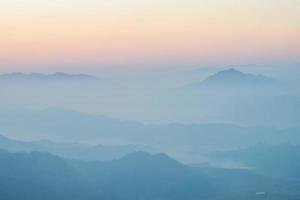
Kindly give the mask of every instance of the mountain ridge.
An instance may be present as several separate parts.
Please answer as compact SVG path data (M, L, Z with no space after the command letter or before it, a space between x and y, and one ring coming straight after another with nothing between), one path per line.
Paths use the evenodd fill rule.
M123 159L119 159L115 161L101 162L89 162L77 160L69 160L46 153L41 152L23 153L11 153L0 150L0 186L0 196L2 200L15 199L23 199L27 200L44 199L79 199L111 199L118 200L141 199L165 200L194 199L208 199L213 196L218 190L210 183L210 179L188 166L182 165L184 168L173 167L173 164L169 165L165 165L164 160L152 160L157 156L150 156L146 154L140 154L147 163L140 163L140 160L128 163ZM133 163L139 163L137 166Z
M208 77L202 81L194 84L192 85L199 87L234 87L241 86L245 87L258 86L277 86L281 84L281 82L275 79L259 74L260 75L256 75L249 73L245 73L240 71L233 68L228 68L230 69L223 70L216 73Z
M23 141L9 138L5 136L0 135L0 148L10 152L26 152L43 151L51 153L51 154L61 156L70 159L77 159L89 161L92 160L96 160L107 161L121 158L122 157L133 152L143 151L144 152L157 152L151 148L146 146L129 144L127 145L114 145L116 146L99 144L94 145L90 145L78 143L64 142L54 142L50 140L27 141Z
M71 74L63 72L57 72L49 74L37 73L27 73L15 72L11 72L13 73L0 74L0 81L69 81L73 80L90 81L94 81L99 80L99 78L95 76L90 75L81 73L77 74Z

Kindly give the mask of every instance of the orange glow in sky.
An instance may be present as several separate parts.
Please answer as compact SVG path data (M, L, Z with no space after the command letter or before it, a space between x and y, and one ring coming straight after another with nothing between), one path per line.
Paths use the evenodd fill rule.
M37 64L41 66L48 63L85 62L101 63L106 66L117 64L127 66L133 63L150 63L163 59L167 61L180 58L185 59L204 61L214 60L232 62L239 60L255 61L272 59L287 60L295 60L299 58L300 52L300 2L296 0L213 0L209 1L199 0L159 0L111 0L107 1L93 0L3 0L0 4L0 67L11 65L21 67L26 67Z

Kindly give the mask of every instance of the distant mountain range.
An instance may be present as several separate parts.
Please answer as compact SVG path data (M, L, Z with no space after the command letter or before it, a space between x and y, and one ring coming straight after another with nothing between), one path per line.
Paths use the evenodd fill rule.
M68 160L46 153L39 152L25 153L9 153L4 151L0 151L0 196L1 200L37 200L41 199L48 200L75 200L87 199L90 200L102 199L119 200L179 200L210 199L207 197L214 197L217 190L212 185L208 179L195 169L184 165L172 159L164 154L151 155L143 152L138 152L127 155L121 159L108 162L86 162L82 161Z
M154 152L156 151L145 146L137 145L120 145L116 146L100 145L86 145L78 143L54 142L48 140L44 140L28 142L19 140L12 139L0 135L0 149L6 150L10 152L22 152L43 151L51 153L60 156L71 159L90 160L99 160L106 161L120 158L125 155L137 151Z
M89 153L93 151L96 152L107 151L109 156L105 157L100 153L98 154L101 159L107 159L110 157L118 157L123 154L119 152L129 153L131 149L147 151L144 145L159 151L166 151L172 156L178 159L188 157L189 161L199 158L199 151L216 150L215 147L226 149L238 148L255 144L262 142L267 141L271 144L276 143L287 143L291 142L300 144L299 128L287 128L245 127L227 124L184 124L180 123L166 124L145 124L133 121L123 121L101 116L93 115L65 109L49 109L41 111L27 110L14 110L0 111L0 133L3 135L16 138L30 138L31 134L36 138L46 138L58 141L69 141L92 142L105 143L101 141L108 141L116 144L140 144L139 148L123 147L119 151L105 147L80 147L74 146L78 154L70 154L68 148L61 148L62 145L43 142L43 145L39 145L29 148L29 150L45 150L60 155L76 158L82 158L86 155L89 160L96 158L97 154ZM180 149L185 149L185 151L177 151ZM24 151L20 146L19 144L20 151ZM70 149L74 147L70 146Z
M165 154L150 154L143 152L135 152L127 155L120 159L105 162L97 161L91 161L71 160L60 157L44 152L39 152L23 153L25 152L11 153L0 150L0 196L1 200L54 200L95 200L99 199L120 200L193 200L198 199L207 200L258 199L265 198L265 195L261 196L257 196L258 192L263 195L265 191L270 199L281 199L296 200L300 198L299 181L292 179L282 179L269 178L262 175L256 174L249 170L232 170L208 167L197 167L185 165L173 159Z
M70 80L77 81L94 81L99 80L97 77L85 74L69 74L62 72L58 72L51 74L32 73L30 74L14 72L15 73L4 74L0 74L0 81L72 81Z
M244 73L233 68L228 69L220 71L210 76L203 81L193 84L194 87L198 87L204 89L238 89L236 88L245 89L251 89L249 88L260 90L262 86L263 87L277 87L283 84L279 81L275 79L270 78L263 75L255 75L248 73Z

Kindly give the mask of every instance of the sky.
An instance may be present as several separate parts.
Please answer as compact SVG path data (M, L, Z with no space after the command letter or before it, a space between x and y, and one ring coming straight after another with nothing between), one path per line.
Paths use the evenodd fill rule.
M220 65L264 63L299 63L300 49L300 0L294 0L137 0L0 0L0 70L17 70L21 71L32 70L106 68L151 68L192 67L204 65Z

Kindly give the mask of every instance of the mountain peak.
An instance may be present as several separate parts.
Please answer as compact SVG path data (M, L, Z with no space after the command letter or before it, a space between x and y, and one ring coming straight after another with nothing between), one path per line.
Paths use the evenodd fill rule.
M278 82L277 80L270 78L267 77L263 75L256 75L242 72L233 68L230 68L225 70L217 72L206 79L202 82L201 81L200 85L209 86L220 86L224 87L228 86L232 87L241 86L255 86L259 85L260 86L271 86Z
M244 73L240 71L235 69L236 68L228 68L230 69L226 69L218 72L208 78L208 79L214 77L229 76L235 76L244 77L255 76L255 75Z
M243 74L243 73L239 71L234 68L230 68L219 72L220 73L229 73L234 74L232 73L239 74Z

